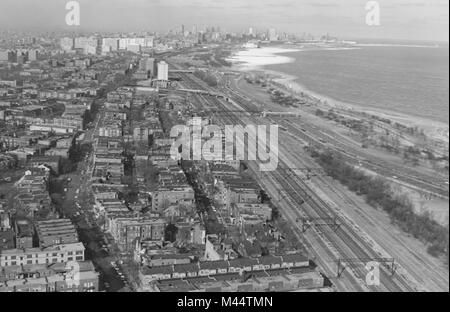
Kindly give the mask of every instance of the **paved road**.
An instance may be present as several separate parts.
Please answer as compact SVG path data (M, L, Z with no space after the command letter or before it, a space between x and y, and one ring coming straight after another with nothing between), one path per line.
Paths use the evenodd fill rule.
M81 240L86 248L86 258L93 261L97 271L100 272L100 290L112 292L132 290L127 281L122 269L118 264L120 261L119 252L112 238L103 232L99 226L97 225L93 209L94 201L90 187L92 172L94 168L94 153L90 151L79 164L75 172L60 177L61 181L66 189L63 205L63 215L71 219L75 222ZM103 114L99 113L96 118L91 129L86 130L84 139L82 143L93 143L95 148L95 134L102 121Z

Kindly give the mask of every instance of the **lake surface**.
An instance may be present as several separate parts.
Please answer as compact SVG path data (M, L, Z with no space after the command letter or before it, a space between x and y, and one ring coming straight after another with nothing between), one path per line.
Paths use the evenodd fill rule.
M449 124L449 50L448 46L434 48L430 47L380 45L382 46L363 46L356 49L334 50L311 50L291 52L284 54L295 61L263 66L268 69L288 74L297 77L296 81L307 89L339 101L364 107L393 111Z

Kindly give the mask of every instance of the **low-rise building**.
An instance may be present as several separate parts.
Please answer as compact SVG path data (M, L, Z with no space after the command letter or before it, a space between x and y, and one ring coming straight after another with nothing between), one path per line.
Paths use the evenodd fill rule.
M33 239L34 229L33 224L30 219L24 218L17 218L14 223L15 243L16 248L20 249L25 248L32 248L33 246Z
M160 169L159 176L158 189L152 193L152 210L161 213L169 207L178 205L191 208L195 205L195 194L193 188L188 183L184 173L178 165L174 165L169 167Z
M99 275L95 270L92 261L75 261L67 263L39 264L34 264L17 266L0 267L0 292L97 292L99 288Z
M227 210L231 209L231 205L237 203L256 203L260 202L259 197L260 188L253 180L249 179L239 178L241 179L229 178L224 178L221 180L216 180L215 184L219 191L218 197L219 203L223 204L223 205Z
M124 251L133 249L136 239L143 240L147 240L162 241L164 238L166 223L164 220L151 217L143 217L139 216L133 217L118 217L120 216L110 219L109 231L115 240L119 248Z
M55 245L77 243L79 239L76 229L72 222L68 219L54 219L52 220L40 221L36 223L36 233L39 243L39 247L43 248L50 247Z
M300 254L289 254L291 255L272 256L268 256L255 259L244 258L227 261L223 260L193 263L189 264L178 264L154 267L143 266L140 270L140 277L143 290L150 291L159 291L159 285L163 284L167 281L175 285L181 278L189 283L198 283L216 281L231 281L239 279L245 283L252 277L287 276L287 281L291 277L298 278L290 290L296 290L300 288L318 288L323 287L324 283L323 277L315 269L315 265L311 264L308 258ZM261 291L270 291L270 287L262 287ZM204 289L210 287L200 286L195 289ZM279 291L287 289L279 288ZM197 278L207 278L202 280ZM264 286L269 286L267 282ZM237 289L243 291L243 289Z
M56 245L45 248L32 248L16 249L0 250L0 267L35 264L65 263L71 261L85 261L84 253L85 249L82 243L72 243L74 244Z
M249 215L254 215L259 217L265 221L267 220L271 220L272 218L272 209L269 204L255 203L234 203L231 208L232 213L236 216L244 214Z

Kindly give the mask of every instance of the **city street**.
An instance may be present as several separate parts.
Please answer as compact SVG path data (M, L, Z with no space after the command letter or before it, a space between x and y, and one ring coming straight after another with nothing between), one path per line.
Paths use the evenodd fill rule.
M64 186L66 191L64 195L63 210L63 215L73 220L76 225L81 240L84 244L86 248L86 255L87 259L92 260L97 270L100 274L100 290L111 292L122 291L132 291L121 268L117 263L121 262L120 258L120 254L111 237L104 233L98 225L93 212L94 199L90 191L90 186L92 174L94 167L94 154L91 150L78 165L75 172L59 177L60 181L65 181ZM95 146L94 135L102 121L103 114L99 113L90 129L86 130L82 143L91 143ZM105 100L101 100L103 104Z

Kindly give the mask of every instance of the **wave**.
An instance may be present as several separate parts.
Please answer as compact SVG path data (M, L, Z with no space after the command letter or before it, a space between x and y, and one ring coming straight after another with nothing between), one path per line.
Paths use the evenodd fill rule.
M365 44L361 43L356 43L355 46L364 47L397 47L416 48L439 48L440 46L436 44L437 45L420 45L400 44L385 44L369 43Z
M231 57L226 60L229 61L238 66L242 70L250 70L260 68L269 65L276 65L290 63L295 62L295 58L290 57L283 55L278 55L280 54L298 52L303 51L299 49L293 49L275 48L269 47L271 48L258 48L252 49L242 50L236 53Z

